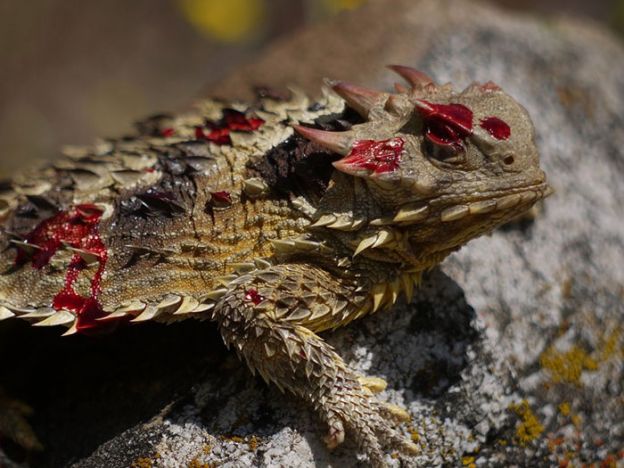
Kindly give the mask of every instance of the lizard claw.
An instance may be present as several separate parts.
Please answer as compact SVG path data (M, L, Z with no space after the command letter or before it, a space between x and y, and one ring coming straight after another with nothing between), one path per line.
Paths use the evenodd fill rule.
M368 456L373 467L386 467L385 456L386 450L397 450L401 455L410 456L419 453L419 447L397 430L395 421L404 422L412 420L409 413L396 405L380 402L372 393L369 387L363 385L358 388L351 388L348 395L343 394L340 398L332 399L337 405L325 406L325 413L329 426L329 432L325 439L328 448L332 449L344 441L346 431L355 439L361 450ZM371 382L366 379L358 378L359 382Z
M329 431L327 435L324 440L328 449L331 450L335 449L338 445L342 444L345 438L345 433L343 424L341 420L337 418L333 418L329 424Z

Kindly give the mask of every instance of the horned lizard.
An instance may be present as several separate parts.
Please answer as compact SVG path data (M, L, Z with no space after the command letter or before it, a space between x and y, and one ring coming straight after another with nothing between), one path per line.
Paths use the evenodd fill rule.
M15 177L1 186L0 319L18 317L38 326L64 326L67 334L103 332L125 322L169 322L191 318L215 321L225 342L263 379L308 401L328 427L327 447L337 447L348 433L375 466L384 466L386 449L410 454L417 448L396 430L406 412L379 401L373 394L386 385L382 380L356 374L318 334L393 305L402 294L409 300L422 274L469 240L491 230L523 212L551 192L539 162L529 115L518 103L493 83L473 84L460 93L409 67L391 66L409 85L396 84L394 92L381 92L342 82L329 82L317 103L293 89L286 96L264 91L253 104L202 101L193 111L179 115L159 115L140 122L134 135L101 141L89 148L70 148L47 168Z

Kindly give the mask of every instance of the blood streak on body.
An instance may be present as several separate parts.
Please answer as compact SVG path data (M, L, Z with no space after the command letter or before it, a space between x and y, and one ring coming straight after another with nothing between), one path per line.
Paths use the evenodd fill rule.
M29 262L36 269L41 269L48 265L57 251L66 245L82 251L86 254L94 257L98 265L97 269L91 280L90 295L86 297L78 294L73 287L81 272L89 266L78 252L73 255L67 268L63 289L52 299L52 306L57 310L67 309L76 315L76 330L81 331L93 329L102 325L95 320L105 315L98 300L101 289L102 278L108 257L108 252L100 236L98 227L103 213L98 207L88 204L80 204L66 211L62 211L40 223L25 237L25 241L35 247L34 252L30 255L23 249L19 248L15 261L16 266L21 266Z
M358 169L365 169L370 170L377 174L395 171L399 167L404 144L404 139L397 137L384 140L359 140L354 143L350 152L346 157L336 163L339 166L349 166Z

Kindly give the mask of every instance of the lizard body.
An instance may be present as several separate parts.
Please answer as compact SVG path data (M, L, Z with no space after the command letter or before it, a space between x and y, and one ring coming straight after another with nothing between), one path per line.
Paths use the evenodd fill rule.
M215 320L224 339L262 378L307 400L329 426L327 445L335 448L349 432L376 467L384 465L384 449L392 448L411 453L416 448L397 432L394 421L406 416L373 397L381 383L355 374L317 333L391 306L402 294L409 299L422 274L469 240L516 217L550 192L533 141L533 127L525 110L493 83L475 84L459 93L410 68L393 67L411 86L397 85L395 94L377 91L334 81L317 103L294 91L287 97L265 96L250 104L204 101L187 114L157 116L139 123L135 135L101 142L90 148L72 148L49 168L18 176L3 185L0 194L1 243L0 268L0 318L20 317L38 326L65 326L66 334L102 332L124 322L159 321L168 322L190 318Z

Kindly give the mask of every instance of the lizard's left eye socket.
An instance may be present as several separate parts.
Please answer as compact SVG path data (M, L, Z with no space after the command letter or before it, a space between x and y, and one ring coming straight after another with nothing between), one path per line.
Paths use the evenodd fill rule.
M420 99L416 104L423 119L423 125L425 140L429 146L429 153L438 161L449 163L455 163L463 161L465 153L465 139L472 134L472 125L473 115L471 109L459 103L441 104L435 104Z
M448 146L452 146L454 147L462 144L462 141L456 130L455 130L449 125L442 121L431 121L427 127L425 133L425 137L432 143L437 146L443 147Z
M450 143L442 141L434 137L433 138L426 134L425 147L428 155L433 159L440 162L450 164L457 164L462 163L465 159L465 147L462 141Z

